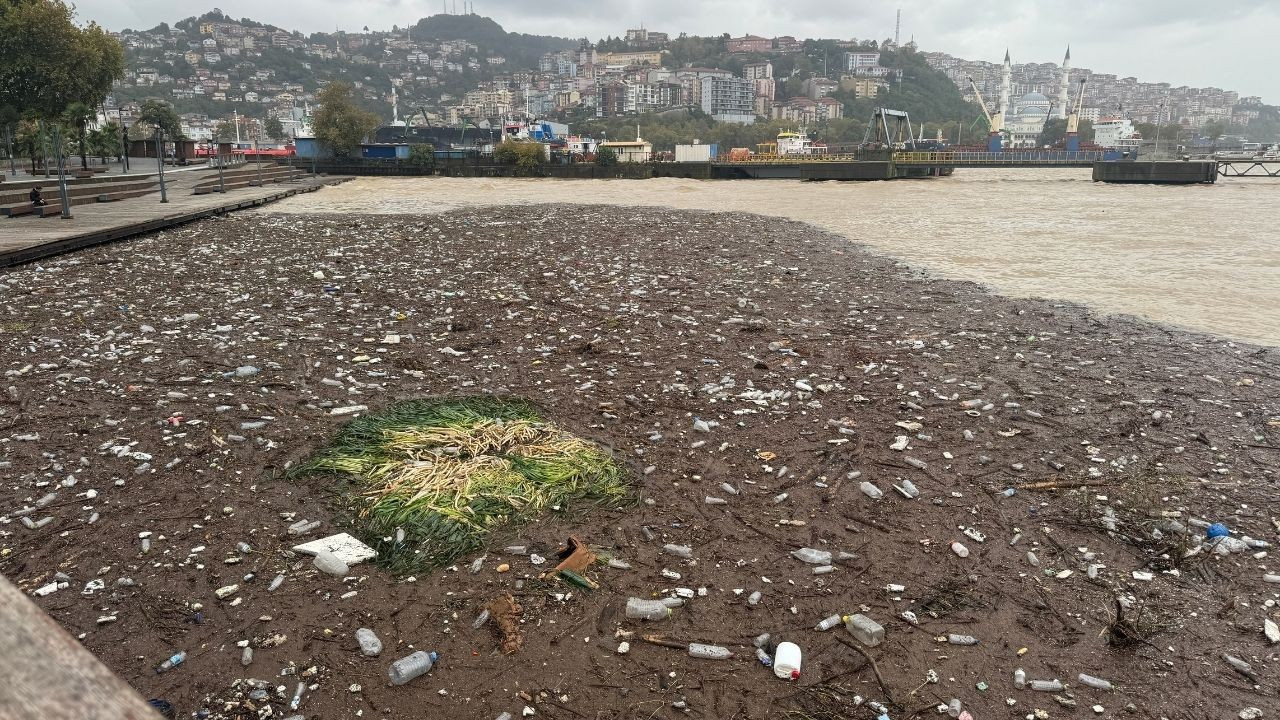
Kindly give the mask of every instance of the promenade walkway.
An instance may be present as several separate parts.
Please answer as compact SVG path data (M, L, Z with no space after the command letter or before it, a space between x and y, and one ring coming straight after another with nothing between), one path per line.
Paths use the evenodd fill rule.
M216 176L216 171L205 170L166 174L168 203L161 203L159 191L139 197L111 203L96 203L73 206L71 219L23 217L17 218L0 218L0 267L7 267L240 209L260 205L345 180L346 178L304 176L293 182L288 181L200 195L193 194L195 184ZM46 187L45 197L56 201L57 193Z

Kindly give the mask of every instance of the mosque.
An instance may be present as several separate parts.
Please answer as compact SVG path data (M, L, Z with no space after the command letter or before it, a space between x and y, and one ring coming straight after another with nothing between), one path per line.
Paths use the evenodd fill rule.
M1002 74L999 110L1004 121L1003 126L1008 135L1004 147L1039 147L1042 131L1048 118L1066 119L1070 101L1069 96L1070 49L1068 48L1062 64L1057 98L1054 102L1043 94L1036 92L1027 93L1011 103L1010 98L1012 83L1012 65L1008 50L1005 55Z

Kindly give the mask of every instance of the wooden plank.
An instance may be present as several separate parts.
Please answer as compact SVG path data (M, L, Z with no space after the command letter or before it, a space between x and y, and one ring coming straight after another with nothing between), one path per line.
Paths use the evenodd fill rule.
M40 718L50 720L156 720L161 717L126 683L113 673L4 577L0 576L0 639L0 657L4 658L4 682L0 682L0 716L7 718Z

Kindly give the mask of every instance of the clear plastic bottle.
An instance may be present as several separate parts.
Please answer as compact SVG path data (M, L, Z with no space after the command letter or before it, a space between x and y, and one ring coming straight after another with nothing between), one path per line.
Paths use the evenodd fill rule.
M859 613L845 617L845 625L850 634L859 642L869 647L874 647L883 642L884 630L882 626L870 618Z
M754 591L748 596L747 600L748 604L753 606L759 604L762 598L762 593L759 591Z
M672 544L667 544L663 546L664 552L671 555L688 559L692 558L693 554L691 546Z
M252 663L253 657L253 648L246 646L242 651L241 662L242 666L248 666Z
M803 562L815 565L829 565L831 561L832 556L830 552L806 547L795 550L791 553L793 557Z
M374 631L368 628L360 628L355 631L354 635L362 654L368 657L376 657L383 651L383 644Z
M955 645L974 645L978 644L978 640L972 636L955 634L949 634L947 637L949 643Z
M773 671L776 676L785 680L798 680L801 674L802 654L801 649L792 642L782 642L777 646L773 661Z
M879 488L869 481L863 481L860 485L861 491L870 498L876 500L883 498L883 492Z
M1089 675L1081 672L1078 676L1079 682L1092 688L1108 691L1113 690L1113 684L1106 680Z
M816 631L825 631L835 627L841 623L841 617L839 614L835 614L824 619L814 627Z
M157 673L164 673L182 664L187 657L186 651L179 651L163 662L160 665L157 669Z
M1063 685L1059 680L1034 680L1029 683L1032 690L1046 692L1059 692L1063 690Z
M691 643L688 647L688 652L689 656L697 658L721 660L728 659L733 657L733 653L726 648L719 646L697 643Z
M389 679L393 685L403 685L415 678L428 672L438 659L438 654L434 652L417 651L392 663L388 673Z
M659 600L649 600L631 597L626 601L625 616L630 619L657 620L666 619L672 614L672 610Z
M1025 670L1021 668L1016 668L1013 674L1013 684L1016 689L1024 689L1026 686L1026 675Z

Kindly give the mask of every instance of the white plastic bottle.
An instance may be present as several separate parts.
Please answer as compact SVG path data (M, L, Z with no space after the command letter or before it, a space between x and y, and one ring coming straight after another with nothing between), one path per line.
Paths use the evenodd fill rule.
M777 645L773 661L773 671L777 677L787 680L798 680L801 672L802 656L801 648L790 642L783 642Z

